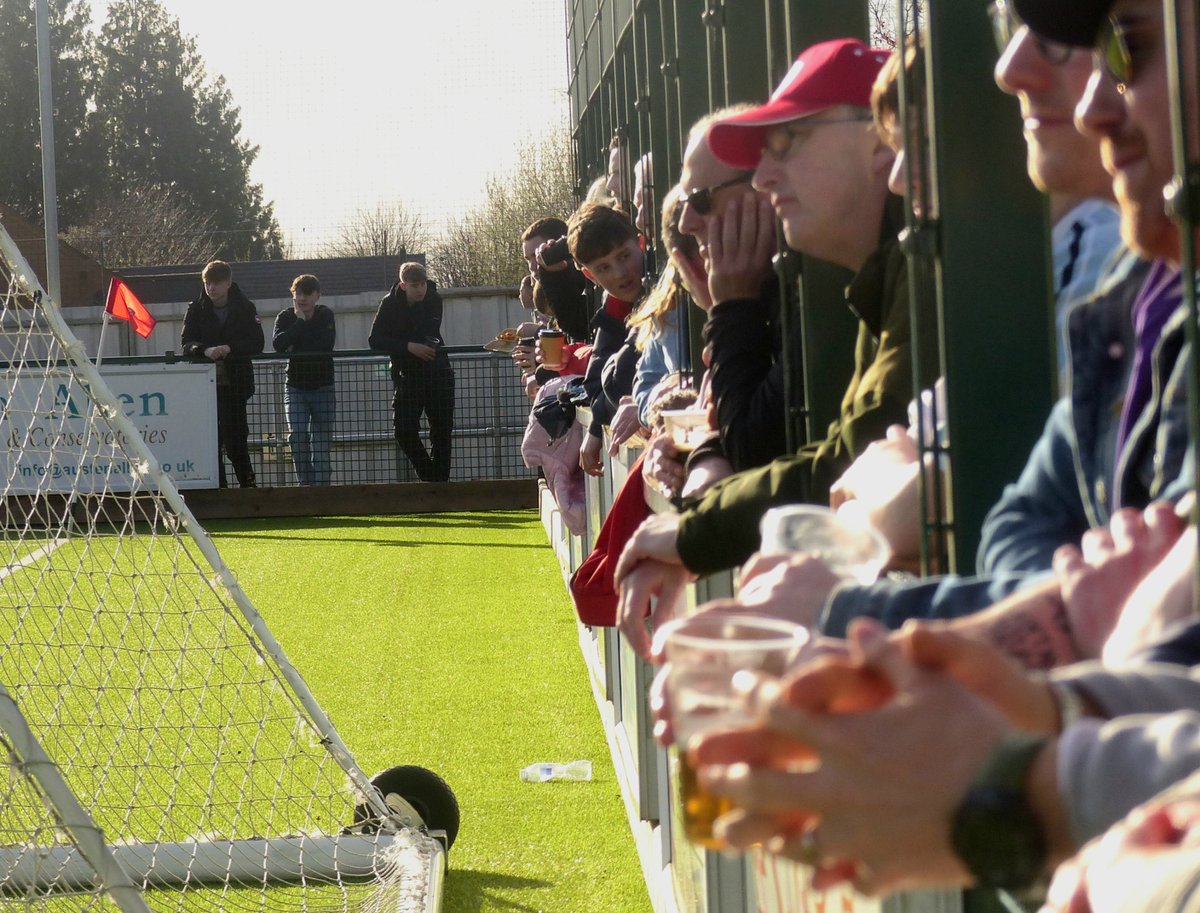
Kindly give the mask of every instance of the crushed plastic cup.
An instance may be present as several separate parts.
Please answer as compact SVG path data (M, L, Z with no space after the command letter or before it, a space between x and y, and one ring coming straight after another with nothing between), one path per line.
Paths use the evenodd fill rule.
M761 522L761 552L768 553L802 552L812 554L824 562L839 577L868 585L876 580L888 561L890 550L886 539L869 525L854 523L828 508L815 505L790 505L768 509Z

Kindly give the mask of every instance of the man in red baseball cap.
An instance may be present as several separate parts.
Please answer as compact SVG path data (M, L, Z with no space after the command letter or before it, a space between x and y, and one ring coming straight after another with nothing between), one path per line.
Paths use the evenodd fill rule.
M753 187L768 193L789 247L851 269L856 273L846 292L846 303L859 319L854 373L842 399L841 413L822 438L761 468L738 473L716 484L685 512L650 517L628 542L616 574L623 587L619 622L633 644L645 646L643 625L661 565L680 564L700 575L742 564L759 546L759 520L769 507L790 503L828 504L830 486L871 442L883 438L889 425L904 422L908 402L913 398L912 339L905 258L895 237L903 225L900 200L887 189L894 153L874 128L869 106L872 85L889 54L850 38L816 44L800 55L768 102L714 122L706 136L713 155L730 166L754 170ZM722 252L729 243L752 243L757 234L743 227L765 217L749 194L708 216L708 245ZM917 318L923 352L936 352L935 302L928 301ZM933 384L937 367L925 363L921 385Z
M735 167L755 169L754 186L769 192L790 247L857 271L880 245L880 226L888 196L886 177L894 155L873 129L870 110L871 87L889 52L868 48L855 39L844 39L819 43L801 54L767 103L711 125L707 139L715 157Z

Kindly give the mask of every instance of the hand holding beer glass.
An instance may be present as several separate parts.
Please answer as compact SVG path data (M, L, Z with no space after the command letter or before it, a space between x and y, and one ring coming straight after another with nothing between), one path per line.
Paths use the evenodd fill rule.
M743 670L773 677L781 676L808 642L808 633L803 627L787 621L744 613L707 613L675 620L660 628L661 653L666 658L666 688L671 710L672 727L679 757L679 782L685 834L691 842L715 850L724 846L713 834L713 821L733 808L730 801L702 790L687 752L689 741L704 733L747 725L755 721L745 699L734 687L734 677Z

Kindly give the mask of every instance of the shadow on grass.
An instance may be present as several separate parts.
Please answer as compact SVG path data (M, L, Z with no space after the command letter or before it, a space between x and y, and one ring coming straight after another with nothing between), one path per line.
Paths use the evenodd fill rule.
M522 511L473 512L450 514L415 514L390 516L314 517L297 517L210 521L205 525L208 530L244 530L248 527L265 528L273 530L296 530L374 528L478 528L482 527L503 529L527 526L537 518L536 510L531 509Z
M348 538L336 536L284 535L271 533L210 530L210 532L217 532L222 539L273 540L290 543L303 542L334 542L347 545L372 544L380 546L409 548L430 546L447 547L526 549L544 551L547 547L545 543L520 543L489 541L447 541L431 540L409 541L390 539ZM307 530L311 527L301 527Z
M526 878L492 872L457 869L452 866L448 870L444 888L443 909L446 913L478 913L486 900L490 909L520 911L528 913L538 913L544 908L535 901L533 906L516 901L515 896L520 892L553 887L551 882L539 879Z

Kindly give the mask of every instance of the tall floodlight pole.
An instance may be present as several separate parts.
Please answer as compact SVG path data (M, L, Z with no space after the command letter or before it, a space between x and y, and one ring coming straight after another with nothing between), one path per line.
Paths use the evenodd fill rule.
M49 0L36 0L36 19L37 47L43 182L43 211L45 231L47 287L50 297L57 306L62 306L60 272L53 122L53 97L51 69L49 15Z

